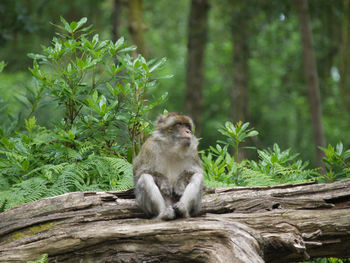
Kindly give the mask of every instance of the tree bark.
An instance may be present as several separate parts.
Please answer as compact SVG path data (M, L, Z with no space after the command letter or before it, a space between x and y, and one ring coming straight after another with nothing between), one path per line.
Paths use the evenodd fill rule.
M203 109L204 66L204 54L207 41L208 21L208 15L209 5L208 0L192 0L189 19L188 32L188 52L186 76L185 109L186 114L190 115L196 125L196 132L199 137L201 130L201 116Z
M325 139L322 124L322 114L321 107L320 94L316 64L313 50L312 37L312 33L309 18L308 9L308 5L307 0L295 0L296 5L298 13L300 28L302 44L303 48L304 70L308 91L308 95L311 118L313 134L313 136L315 147L317 163L319 167L323 167L324 165L322 161L323 153L318 147L325 147Z
M203 199L203 213L200 217L165 221L145 219L141 211L136 207L132 190L117 192L74 192L21 205L0 214L0 262L21 262L35 259L46 252L49 256L49 262L214 262L228 263L233 262L284 262L301 261L316 257L350 257L349 245L350 241L350 179L328 184L307 183L294 185L283 185L268 187L244 187L208 189Z
M142 55L142 56L147 57L144 38L144 32L146 28L146 27L143 22L142 15L143 7L142 0L129 0L128 3L128 11L129 9L128 20L129 25L128 27L132 42L134 44L137 46L137 52ZM136 57L136 53L134 53L135 58Z

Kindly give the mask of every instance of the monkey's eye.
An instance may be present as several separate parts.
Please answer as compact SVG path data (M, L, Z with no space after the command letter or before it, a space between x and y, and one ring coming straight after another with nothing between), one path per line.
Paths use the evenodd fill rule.
M185 124L186 127L191 131L192 131L192 128L190 124Z
M186 123L175 123L174 126L177 130L178 129L182 127L186 127L188 129L192 132L192 128L190 124Z

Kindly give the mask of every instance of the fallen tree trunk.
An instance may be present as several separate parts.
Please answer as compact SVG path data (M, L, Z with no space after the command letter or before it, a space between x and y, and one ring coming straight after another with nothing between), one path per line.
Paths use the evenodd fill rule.
M314 257L332 256L337 257L350 257L350 179L328 184L309 183L293 185L282 185L270 187L243 187L212 189L207 190L203 203L203 214L195 218L162 221L145 219L141 211L136 207L132 190L117 192L75 192L44 199L19 206L0 214L0 262L21 262L35 259L46 252L49 256L49 262L226 262L286 262L301 261Z

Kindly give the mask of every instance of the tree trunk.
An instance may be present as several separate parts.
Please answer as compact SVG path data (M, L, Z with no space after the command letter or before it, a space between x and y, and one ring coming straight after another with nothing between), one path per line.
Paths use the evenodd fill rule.
M249 69L248 65L249 53L249 17L250 19L249 10L249 3L242 1L231 1L233 11L231 23L231 32L233 51L233 87L231 88L230 97L231 104L230 113L231 120L234 122L242 121L243 123L249 120L248 112L249 98ZM243 147L238 156L238 161L245 159L246 153L245 149ZM246 146L244 142L242 146Z
M129 25L128 27L132 42L134 44L137 46L137 53L140 53L142 56L147 57L144 38L144 32L146 28L146 27L143 22L142 17L142 0L129 0L128 3L128 7L129 11L128 20ZM136 57L136 53L134 53L134 57Z
M203 109L204 65L204 58L205 48L207 41L208 22L207 22L209 6L208 0L192 0L189 19L188 34L188 52L186 76L185 109L185 113L191 116L196 126L196 132L198 136L201 131L201 116Z
M122 6L121 0L114 0L113 3L112 24L112 36L113 42L116 42L119 38L120 36L119 31L121 14Z
M231 30L233 50L233 77L234 85L231 91L231 119L235 122L241 121L246 123L248 120L248 98L249 82L248 84L249 76L249 70L248 66L249 52L248 37L249 39L248 30L248 26L249 18L246 11L244 12L234 12L232 19ZM240 3L243 5L248 5L248 3Z
M343 19L342 36L342 41L340 51L340 77L341 75L340 84L342 92L343 107L348 111L350 110L349 105L350 99L349 101L349 96L348 92L349 86L348 76L349 72L349 47L348 49L349 43L349 14L350 0L344 0L344 15Z
M167 221L147 220L135 204L132 191L88 192L74 192L21 205L0 214L0 262L21 262L38 258L41 254L48 253L50 262L211 262L234 262L284 262L301 261L316 257L350 257L350 179L328 184L307 183L294 185L284 185L268 187L244 187L208 189L203 199L203 213L200 217Z
M315 146L316 155L317 163L319 167L323 167L324 165L322 161L323 153L318 147L325 147L325 139L322 124L322 116L320 96L317 71L312 42L312 35L308 11L308 5L307 0L295 0L296 7L298 12L301 36L302 44L303 48L304 70L308 91L308 95L311 118L314 142Z

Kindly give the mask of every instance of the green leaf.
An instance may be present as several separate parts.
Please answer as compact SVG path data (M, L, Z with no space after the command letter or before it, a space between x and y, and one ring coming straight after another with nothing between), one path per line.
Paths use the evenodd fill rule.
M95 90L93 93L92 98L93 102L95 102L96 103L98 99L98 92Z
M228 131L232 133L235 133L235 128L232 122L227 121L226 123L225 121L225 126Z
M247 122L243 124L241 128L242 131L245 131L249 125L249 122Z
M47 56L45 55L39 54L29 53L26 55L30 58L35 59L45 60L45 61L47 60Z
M77 31L81 26L87 22L87 18L85 17L84 17L80 19L79 22L78 21L74 30L75 31Z
M147 64L146 63L142 63L141 65L142 67L146 72L149 71L149 68Z
M153 72L155 70L161 66L165 64L166 60L166 58L162 58L161 60L150 68L149 73Z
M260 133L258 131L252 130L254 131L250 131L247 135L247 137L251 137L256 136Z
M68 22L61 16L60 15L60 20L63 24L66 31L70 33L72 33L73 32Z
M124 43L124 37L122 37L118 39L113 46L114 52L121 48Z
M72 31L73 32L74 32L77 26L78 25L76 21L72 21L70 24L70 28Z
M337 144L336 147L336 153L339 155L341 155L343 151L343 145L341 142Z
M29 119L30 120L25 120L26 127L29 132L32 133L33 130L36 124L36 120L35 116Z
M172 74L167 74L169 75L157 76L152 79L160 80L158 79L169 79L174 77L174 75Z
M99 40L99 34L95 34L93 37L92 41L92 45L95 47Z
M118 103L118 100L115 100L107 109L107 111L109 111L115 108Z
M106 97L102 95L101 95L99 103L100 110L101 108L103 112L106 108L106 104L107 100L106 102Z
M137 49L137 47L135 46L132 46L124 48L118 51L121 53L123 53L133 51Z

